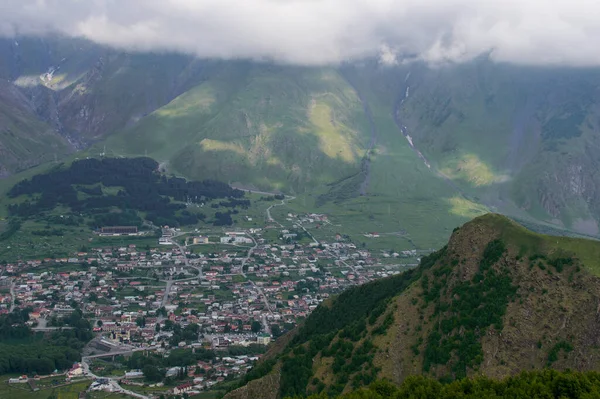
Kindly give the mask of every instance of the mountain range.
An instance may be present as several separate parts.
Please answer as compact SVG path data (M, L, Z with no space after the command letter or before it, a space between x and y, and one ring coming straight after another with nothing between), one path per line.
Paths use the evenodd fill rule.
M58 37L38 38L0 39L0 176L16 175L36 165L83 157L148 155L172 173L194 179L215 178L243 187L292 194L304 208L354 218L361 232L368 228L401 235L409 246L428 248L438 246L448 237L453 227L490 210L510 215L543 231L554 229L595 236L599 234L600 207L599 150L599 69L525 67L496 63L485 57L461 64L434 66L413 62L390 66L371 60L327 67L304 67L237 60L204 60L172 53L129 53L103 47L88 41Z

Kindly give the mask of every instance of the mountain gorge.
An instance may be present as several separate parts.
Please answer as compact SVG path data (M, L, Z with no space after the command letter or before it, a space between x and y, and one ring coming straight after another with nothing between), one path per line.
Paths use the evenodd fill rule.
M411 375L424 374L446 382L477 374L500 379L523 371L548 367L583 371L598 369L598 328L597 306L600 295L599 264L600 246L597 241L539 235L527 230L501 215L489 214L478 218L455 230L447 246L422 260L420 266L412 271L353 288L326 302L313 312L301 326L268 354L266 358L248 377L250 383L228 394L228 398L254 398L253 392L261 392L262 397L274 398L323 392L335 395L367 385L380 377L399 384Z
M0 80L0 177L5 177L17 171L26 169L40 163L53 160L55 156L61 158L73 151L69 142L48 124L39 119L34 106L25 95L11 84Z
M593 235L597 235L599 218L597 186L598 148L600 144L600 127L598 123L598 104L600 100L598 81L598 70L518 67L481 61L439 70L430 70L409 74L404 85L404 97L396 105L395 111L416 145L438 171L477 199L504 212L516 214L520 209L539 219L544 219L580 232Z

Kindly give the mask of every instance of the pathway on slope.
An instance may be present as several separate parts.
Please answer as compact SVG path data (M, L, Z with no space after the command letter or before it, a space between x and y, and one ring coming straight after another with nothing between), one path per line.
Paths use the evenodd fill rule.
M272 217L271 213L271 209L275 207L282 206L286 205L286 201L290 201L295 199L297 197L290 196L286 196L279 204L275 204L270 206L266 209L267 219L270 222L276 223L279 227L283 228L284 226L279 222ZM305 226L299 225L302 230L312 239L314 243L319 244L319 241L304 227Z

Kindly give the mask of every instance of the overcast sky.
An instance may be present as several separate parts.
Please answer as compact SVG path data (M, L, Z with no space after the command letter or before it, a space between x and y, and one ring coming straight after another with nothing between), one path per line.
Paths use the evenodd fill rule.
M394 54L410 53L431 62L468 60L490 49L495 60L527 64L600 65L600 0L0 0L0 36L58 33L87 38L96 42L125 49L183 52L203 57L267 59L300 64L326 64L378 55L389 62L394 61Z

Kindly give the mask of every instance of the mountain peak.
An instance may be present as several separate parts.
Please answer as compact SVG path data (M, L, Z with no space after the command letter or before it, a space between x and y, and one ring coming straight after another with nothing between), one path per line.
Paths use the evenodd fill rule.
M422 259L419 267L409 272L350 289L316 310L298 330L278 359L268 384L278 381L280 397L323 391L334 395L381 377L400 383L410 375L423 374L446 380L481 374L496 378L514 375L520 371L550 367L560 369L593 370L600 366L600 320L597 309L600 298L600 279L594 275L596 268L594 261L600 248L600 242L535 234L502 215L488 214L470 221L454 231L446 247Z

